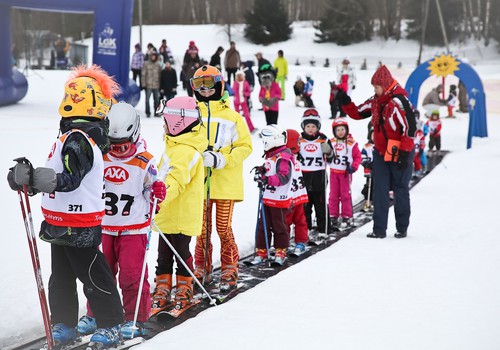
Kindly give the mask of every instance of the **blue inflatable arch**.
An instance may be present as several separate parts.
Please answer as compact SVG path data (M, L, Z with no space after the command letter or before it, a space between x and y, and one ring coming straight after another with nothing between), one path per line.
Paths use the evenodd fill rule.
M458 69L453 73L462 81L466 88L468 97L469 119L469 125L467 141L467 148L471 148L472 144L472 137L488 137L487 128L485 95L482 82L475 70L468 64L457 58L453 59L458 63ZM422 84L431 75L430 62L435 59L431 59L417 66L410 76L406 84L405 89L409 94L409 98L414 106L418 106L418 101L419 91Z
M0 106L16 103L26 95L28 87L27 79L16 69L12 69L11 58L11 7L33 10L41 10L62 12L93 13L94 17L93 57L92 62L100 66L116 79L121 87L121 94L116 100L125 100L135 106L138 102L140 97L140 89L129 76L130 35L132 22L133 0L92 0L78 1L56 0L0 0Z

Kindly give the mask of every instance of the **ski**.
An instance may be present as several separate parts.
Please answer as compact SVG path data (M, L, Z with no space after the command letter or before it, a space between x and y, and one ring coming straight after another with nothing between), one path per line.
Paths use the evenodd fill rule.
M153 303L150 314L150 317L152 317L158 314L159 313L171 308L174 304L171 300L171 302L161 307L158 306Z
M255 259L249 260L247 260L243 261L243 264L247 266L261 266L268 262L268 260L257 256L253 258Z
M91 342L85 347L87 348L80 348L83 350L83 349L88 350L104 350L108 349L117 350L124 350L142 343L146 341L143 337L137 337L132 339L122 340L117 344L107 345L102 344L104 343L96 342Z
M291 257L293 257L295 258L299 257L308 252L311 248L310 246L306 246L304 251L302 251L298 249L294 249L290 252L287 254Z
M169 316L167 317L177 318L181 315L186 311L190 309L194 306L200 303L201 299L195 299L193 298L192 302L189 304L182 308L178 308L175 306L172 308L168 310L164 310L157 313L156 315Z
M285 265L288 260L287 258L279 260L274 260L270 262L271 267L281 267Z

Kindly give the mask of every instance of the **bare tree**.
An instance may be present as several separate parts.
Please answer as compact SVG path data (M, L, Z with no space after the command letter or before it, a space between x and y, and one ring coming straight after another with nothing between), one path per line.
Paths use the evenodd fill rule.
M490 39L489 34L489 23L491 7L491 0L486 0L485 9L484 31L483 34L485 41L484 43L486 47L487 45L488 47Z

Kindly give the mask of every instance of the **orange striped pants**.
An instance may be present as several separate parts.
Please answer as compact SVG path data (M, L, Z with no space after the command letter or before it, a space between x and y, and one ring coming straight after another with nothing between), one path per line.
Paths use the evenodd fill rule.
M215 202L215 217L216 229L220 239L221 245L220 253L221 255L221 265L238 265L239 255L238 248L235 241L232 226L232 220L234 205L234 200L209 200L208 211L208 216L210 220L208 231L208 255L206 261L206 270L211 272L212 260L212 253L213 247L211 242L212 220L212 209ZM195 259L195 263L196 267L203 267L205 260L205 250L207 238L207 202L205 199L204 204L204 212L202 234L196 238Z

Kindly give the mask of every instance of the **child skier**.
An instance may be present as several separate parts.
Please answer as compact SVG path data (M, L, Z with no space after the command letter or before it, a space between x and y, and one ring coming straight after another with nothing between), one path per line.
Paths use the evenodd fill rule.
M433 110L430 119L425 123L428 127L429 131L429 152L433 152L435 146L438 153L440 152L441 146L441 133L442 125L441 121L439 117L439 110Z
M224 89L224 80L219 70L213 66L205 65L196 71L191 81L203 121L206 126L205 138L209 140L208 148L203 152L203 162L206 172L205 206L204 210L202 232L197 238L195 252L195 274L198 280L207 284L211 281L212 263L212 245L211 241L212 223L214 222L221 244L220 250L221 272L221 279L220 288L225 291L237 287L239 252L234 237L232 222L235 203L242 201L244 197L243 178L243 162L252 153L252 141L248 127L242 117L230 108L228 93ZM213 209L215 210L215 219L211 220Z
M269 125L261 130L261 134L265 153L265 165L256 168L254 180L264 189L262 201L266 223L266 228L264 228L263 218L261 214L258 223L258 232L256 242L256 255L254 260L255 264L267 261L268 257L268 242L271 242L272 235L274 236L275 258L276 263L281 265L287 260L287 250L289 243L289 236L285 221L286 214L293 201L293 197L291 192L292 186L292 178L294 165L292 152L286 147L286 133L278 128L276 125ZM267 241L264 234L267 233Z
M161 112L165 121L164 127L165 135L165 149L159 164L159 177L166 183L167 193L165 200L161 203L159 212L155 217L155 223L184 261L189 268L193 270L193 259L189 249L191 237L200 235L202 227L204 187L203 151L207 148L206 130L201 122L201 118L195 98L183 96L173 98L165 103ZM174 253L161 237L159 241L156 274L156 286L153 297L153 307L163 308L172 303L171 296L173 280L173 269ZM176 280L175 307L181 309L191 304L193 295L193 279L188 271L181 262L177 260Z
M305 84L301 77L302 76L297 76L296 82L294 83L293 88L295 96L295 106L300 107L300 102L304 102L304 96L303 96Z
M234 98L234 108L236 112L240 113L240 109L252 134L256 130L251 120L249 111L248 100L251 94L251 89L249 83L245 79L245 74L242 70L238 70L235 75L235 80L233 84Z
M339 218L342 218L342 222L346 224L347 228L353 225L352 216L353 218L352 201L350 190L350 186L352 174L357 170L361 162L361 153L356 142L349 133L348 122L343 118L337 118L332 124L332 128L334 137L330 140L333 146L333 156L329 164L330 168L330 196L329 198L330 226L334 232L339 230ZM341 210L338 209L341 204Z
M453 118L455 117L453 113L454 109L456 106L458 101L457 92L457 86L455 85L450 85L450 89L448 98L447 99L448 118Z
M312 100L312 96L314 87L314 81L311 76L311 73L306 73L306 82L304 88L303 94L304 102L304 106L308 108L315 108L314 104Z
M109 153L104 156L104 174L106 194L106 214L103 221L102 251L115 277L120 270L119 281L122 291L125 316L125 322L121 327L121 332L125 339L145 335L145 329L143 323L149 319L151 301L147 270L144 279L137 316L136 329L132 329L135 314L135 310L142 267L148 241L148 233L150 229L151 213L150 207L153 201L153 197L157 197L159 204L165 197L166 190L163 181L156 181L157 172L153 156L146 149L146 143L140 136L140 116L130 104L122 102L112 106L108 115L109 123L108 135L111 143ZM97 325L91 309L89 307L87 314L80 319L77 326L79 334L89 334L95 332Z
M276 72L275 71L270 64L263 64L259 69L258 74L261 84L261 88L259 94L259 99L262 104L266 119L267 125L273 124L277 124L278 120L279 106L279 102L281 98L282 92L279 86L275 81Z
M287 226L289 237L290 235L290 227L293 223L295 231L294 241L295 245L293 253L297 256L305 252L308 239L308 228L304 210L304 203L308 202L307 190L304 185L303 176L301 169L300 162L296 160L300 150L299 140L300 135L296 130L290 129L286 129L286 147L292 152L294 165L292 179L292 188L291 188L293 199L291 210L286 215L286 228Z
M300 153L297 157L300 161L303 174L304 184L308 194L308 202L304 206L307 224L310 231L310 235L325 234L327 226L326 217L327 217L326 208L326 191L325 174L327 162L325 158L333 154L333 149L331 144L326 135L320 132L321 126L321 119L316 109L306 109L303 114L301 124L302 132L300 141ZM313 229L312 212L314 206L316 221L316 227Z
M57 139L51 150L45 168L41 167L34 169L27 163L21 163L15 166L9 175L9 183L13 189L17 190L17 186L30 185L35 193L43 192L41 203L44 220L41 225L40 234L41 239L51 243L52 272L48 286L53 335L56 346L68 345L75 341L78 318L77 278L83 283L84 291L96 319L97 329L89 341L101 344L106 348L117 344L120 340L120 326L123 322L123 310L119 294L114 281L114 277L103 255L98 248L101 242L101 223L105 213L104 189L104 170L103 155L109 151L109 140L106 132L107 124L107 115L111 106L113 95L119 91L118 85L99 67L94 65L90 67L80 66L75 69L65 84L65 93L59 108L61 137Z
M415 147L415 154L413 163L414 165L414 170L413 177L419 177L423 175L425 171L424 165L422 162L422 153L424 152L425 146L425 137L423 132L421 129L417 129L415 133L414 141Z

